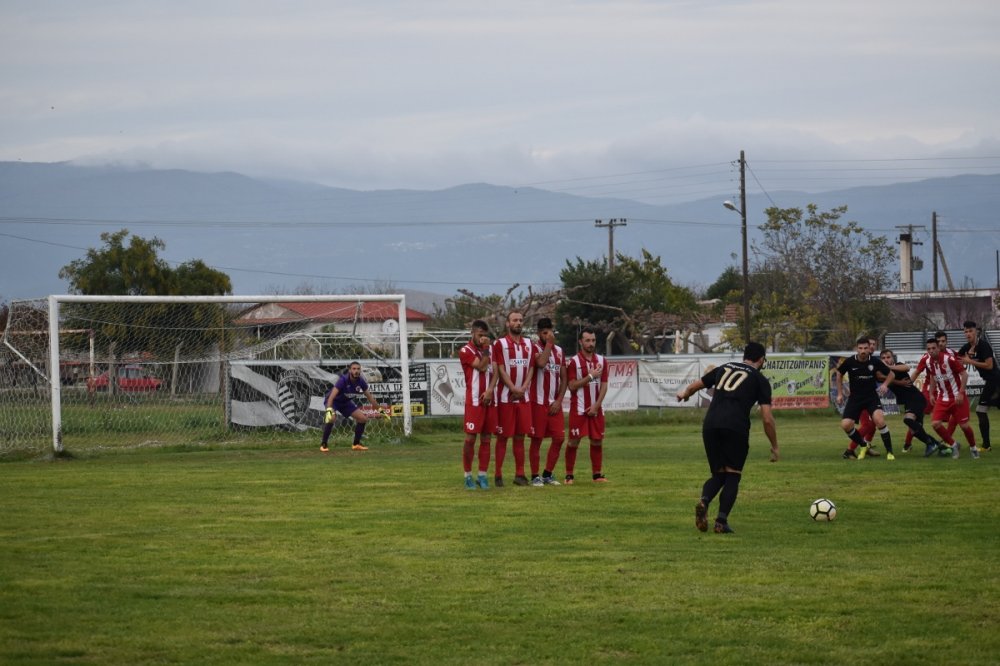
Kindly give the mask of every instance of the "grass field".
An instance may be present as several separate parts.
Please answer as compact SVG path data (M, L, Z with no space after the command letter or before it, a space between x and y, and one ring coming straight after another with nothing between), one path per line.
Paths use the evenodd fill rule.
M21 461L0 463L0 663L143 663L352 663L995 664L1000 652L1000 581L997 577L1000 453L984 454L982 460L923 459L920 453L850 463L839 458L845 442L834 415L777 414L783 460L768 464L766 440L755 423L751 457L731 521L736 535L701 534L693 527L693 507L707 472L696 413L666 412L610 419L604 465L610 484L466 491L461 484L459 423L421 423L410 442L353 454L341 445L327 456L301 444L102 452L54 462ZM836 500L840 512L834 524L816 524L808 518L809 503L820 496ZM577 478L589 478L589 457L581 450ZM891 419L899 449L903 426ZM514 476L509 452L505 476Z

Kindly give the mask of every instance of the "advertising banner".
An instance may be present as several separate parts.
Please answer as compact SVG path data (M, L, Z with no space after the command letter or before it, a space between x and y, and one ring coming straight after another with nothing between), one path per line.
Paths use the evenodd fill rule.
M608 389L603 405L605 412L635 410L639 408L639 394L638 365L636 360L626 360L620 361L608 359L609 368Z
M639 405L651 407L686 407L707 405L710 398L706 395L693 396L688 402L681 403L676 400L676 394L682 390L689 384L702 376L702 363L698 360L679 359L669 360L651 361L642 360L638 363L639 375Z
M830 404L828 396L828 359L821 357L812 357L789 355L769 355L763 370L764 375L769 379L772 387L772 408L777 409L810 409L827 408Z
M323 427L324 396L346 369L342 364L327 365L289 361L285 362L233 362L230 366L230 420L233 425L252 427L273 427L301 430ZM381 407L392 410L393 414L402 414L402 386L399 368L385 365L365 365L362 371L372 394ZM410 367L410 394L412 415L426 414L428 395L427 365L413 363ZM363 397L357 400L360 407L368 404Z
M431 416L463 416L465 401L465 380L460 361L456 359L442 359L430 362L428 366L430 373L429 404Z

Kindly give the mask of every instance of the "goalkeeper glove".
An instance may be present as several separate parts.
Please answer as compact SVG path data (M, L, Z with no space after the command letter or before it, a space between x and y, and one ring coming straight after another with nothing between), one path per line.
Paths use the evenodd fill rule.
M325 417L324 422L328 424L333 422L334 418L334 414L332 408L328 407L325 412Z

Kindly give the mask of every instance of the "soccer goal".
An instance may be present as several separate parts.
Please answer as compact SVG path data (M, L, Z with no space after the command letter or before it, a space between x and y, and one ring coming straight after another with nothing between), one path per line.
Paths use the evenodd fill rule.
M323 397L352 361L359 361L370 390L387 416L370 420L365 435L372 441L398 441L411 433L410 368L405 295L242 296L102 296L60 295L42 299L12 302L0 349L0 452L50 447L54 450L204 445L256 440L263 443L298 439L318 443L324 415ZM352 436L352 422L341 418L333 440ZM358 407L370 409L362 397Z

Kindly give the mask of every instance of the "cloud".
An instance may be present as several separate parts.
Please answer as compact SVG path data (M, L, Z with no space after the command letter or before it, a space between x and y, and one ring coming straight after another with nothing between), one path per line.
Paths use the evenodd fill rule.
M709 2L669 1L512 2L489 6L441 0L421 4L342 2L226 2L96 5L8 3L0 12L0 61L8 75L0 86L0 159L143 161L155 166L236 171L366 189L395 187L436 188L474 181L516 184L729 162L744 148L753 160L924 157L988 145L1000 136L1000 87L987 85L1000 65L1000 44L992 34L1000 9L994 2L969 1L945 7L897 0L874 4L857 0L822 5L785 0Z

